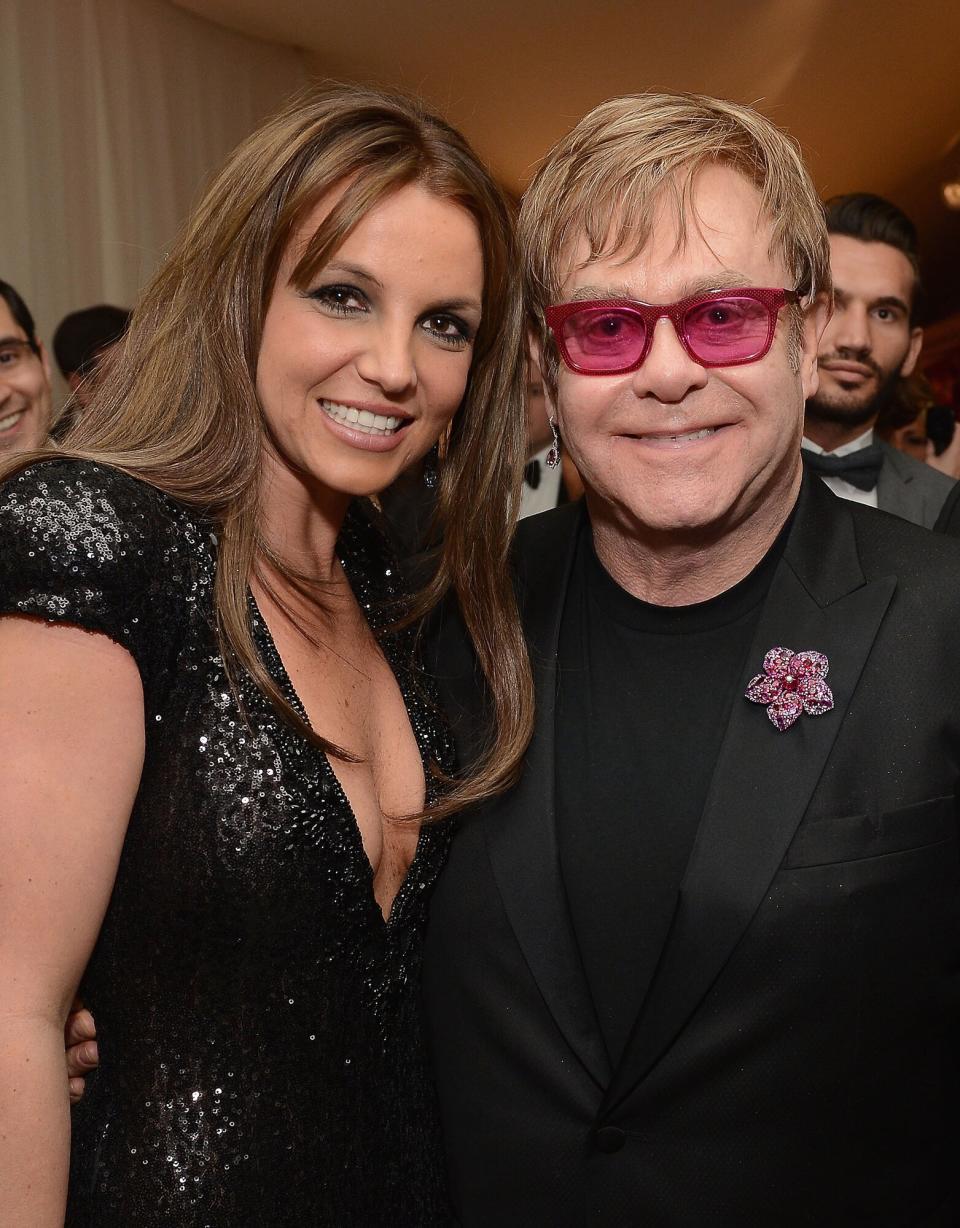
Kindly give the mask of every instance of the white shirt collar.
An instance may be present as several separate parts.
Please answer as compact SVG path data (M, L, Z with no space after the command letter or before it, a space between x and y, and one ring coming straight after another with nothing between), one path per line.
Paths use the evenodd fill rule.
M841 457L870 446L874 443L874 429L871 427L864 433L848 443L844 444L828 453L832 456ZM825 449L806 437L802 437L802 448L817 454L827 454Z

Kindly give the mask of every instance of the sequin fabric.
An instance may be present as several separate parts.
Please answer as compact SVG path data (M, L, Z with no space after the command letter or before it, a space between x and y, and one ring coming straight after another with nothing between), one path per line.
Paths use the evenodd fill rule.
M449 832L428 827L386 923L373 896L371 871L348 803L325 757L283 723L251 684L240 682L245 720L227 682L213 627L212 596L217 544L208 524L170 499L116 471L84 462L56 460L27 469L0 488L0 611L62 620L105 633L129 649L139 665L145 692L146 759L109 909L80 990L98 1023L101 1064L74 1116L68 1227L75 1228L297 1226L407 1225L418 1228L449 1223L434 1100L422 1044L418 973L427 896L445 857ZM372 522L360 507L349 515L339 546L344 567L401 686L424 762L449 764L450 742L413 660L411 637L386 631L385 604L394 594L395 570ZM298 702L267 629L251 601L253 635L267 667L292 701Z

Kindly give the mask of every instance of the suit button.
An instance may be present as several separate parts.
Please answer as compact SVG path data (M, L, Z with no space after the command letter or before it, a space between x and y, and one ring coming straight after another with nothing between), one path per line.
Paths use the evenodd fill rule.
M614 1126L605 1126L597 1129L595 1133L595 1139L598 1150L607 1154L614 1154L622 1149L626 1140L626 1133L621 1129Z

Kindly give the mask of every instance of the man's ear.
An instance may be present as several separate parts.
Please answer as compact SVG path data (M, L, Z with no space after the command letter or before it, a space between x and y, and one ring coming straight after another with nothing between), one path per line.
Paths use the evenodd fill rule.
M38 341L38 347L40 359L48 386L52 387L52 370L48 352L46 347L42 341Z
M901 365L900 372L901 377L908 377L914 370L922 348L923 338L923 329L919 327L911 329L909 346L906 357Z
M800 341L800 373L804 399L808 400L816 393L819 383L817 363L820 341L832 314L833 308L832 295L821 291L804 310Z

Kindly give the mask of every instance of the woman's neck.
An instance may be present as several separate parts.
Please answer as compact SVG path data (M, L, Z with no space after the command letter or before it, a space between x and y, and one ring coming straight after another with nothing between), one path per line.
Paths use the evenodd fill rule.
M284 563L313 580L330 581L341 575L336 550L336 544L351 500L350 496L329 489L293 471L277 458L268 453L264 462L260 502L260 527L262 540Z

